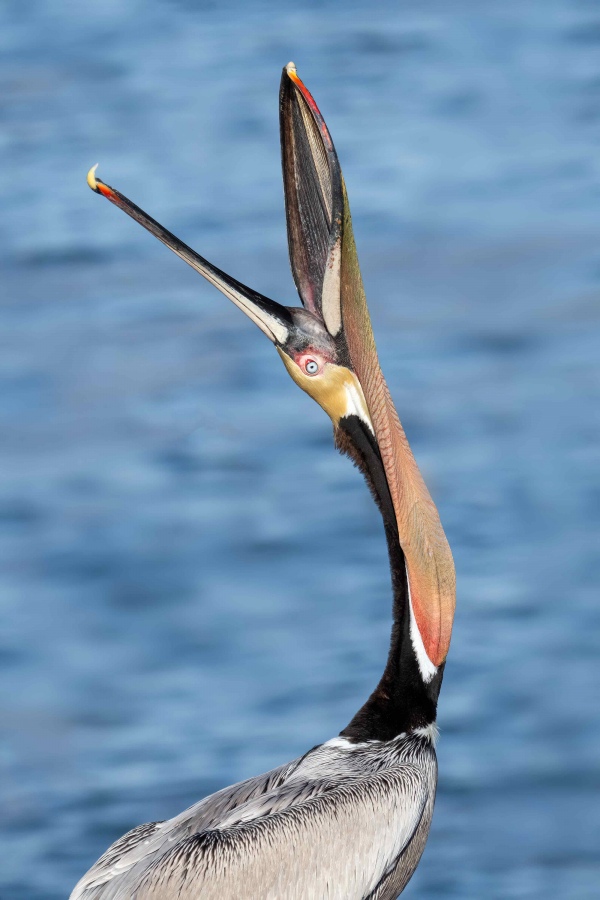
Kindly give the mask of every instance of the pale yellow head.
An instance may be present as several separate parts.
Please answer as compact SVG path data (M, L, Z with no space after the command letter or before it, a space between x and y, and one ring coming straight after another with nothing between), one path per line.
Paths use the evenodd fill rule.
M324 360L316 354L305 354L296 361L280 348L276 347L288 372L297 385L317 402L329 416L336 427L344 416L357 415L373 432L373 428L361 385L354 373L346 367ZM310 370L317 366L317 370L312 375Z

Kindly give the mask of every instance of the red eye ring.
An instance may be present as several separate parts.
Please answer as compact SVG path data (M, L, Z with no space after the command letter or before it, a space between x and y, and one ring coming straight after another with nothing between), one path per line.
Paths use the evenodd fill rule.
M310 376L316 375L319 371L319 366L318 362L314 359L309 357L304 362L304 368L306 373Z

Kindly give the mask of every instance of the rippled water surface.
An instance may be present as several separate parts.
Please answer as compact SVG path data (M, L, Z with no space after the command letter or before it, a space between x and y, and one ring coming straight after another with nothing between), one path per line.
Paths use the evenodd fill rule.
M366 489L352 466L332 449L331 429L322 412L291 383L269 343L235 308L121 213L86 189L85 174L90 165L209 258L267 295L292 304L279 167L277 97L280 67L293 58L328 120L343 163L382 366L455 552L459 587L454 639L440 704L440 788L430 841L406 897L468 900L552 897L585 900L599 896L599 486L598 471L600 220L600 4L588 2L492 2L272 3L113 0L8 2L0 5L1 374L0 524L2 900L59 900L112 840L137 823L171 816L206 793L291 758L342 729L378 679L388 640L390 596L382 529Z

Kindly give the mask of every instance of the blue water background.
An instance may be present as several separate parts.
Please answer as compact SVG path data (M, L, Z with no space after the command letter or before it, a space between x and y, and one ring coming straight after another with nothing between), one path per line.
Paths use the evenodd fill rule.
M279 160L277 95L281 67L292 58L318 100L336 141L351 199L358 247L382 364L416 455L439 508L458 564L458 603L453 642L440 703L439 795L428 847L405 897L454 900L588 900L600 896L599 579L600 3L549 0L279 3L108 0L98 3L6 0L0 7L0 373L0 692L2 731L0 897L4 900L59 900L112 840L137 823L170 817L208 792L281 763L339 732L368 694L382 669L390 625L390 595L382 527L367 491L351 464L334 451L327 417L290 381L268 341L222 296L84 183L89 165L216 263L269 296L289 304L297 302L288 266Z

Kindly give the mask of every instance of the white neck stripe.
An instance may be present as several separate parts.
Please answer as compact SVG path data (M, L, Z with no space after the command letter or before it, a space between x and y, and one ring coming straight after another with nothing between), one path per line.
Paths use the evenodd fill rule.
M356 376L351 383L346 382L345 386L346 396L346 410L344 414L345 416L355 415L365 423L374 436L374 431L360 383Z
M412 603L408 573L408 569L406 569L410 617L410 631L411 641L417 660L421 676L426 684L430 682L438 671L437 667L432 663L427 654L423 642L415 617Z

